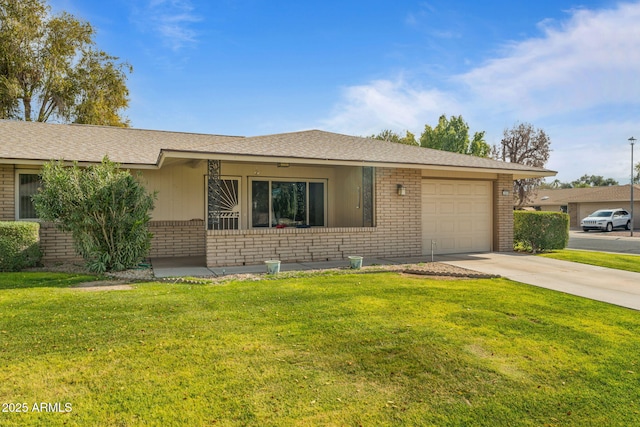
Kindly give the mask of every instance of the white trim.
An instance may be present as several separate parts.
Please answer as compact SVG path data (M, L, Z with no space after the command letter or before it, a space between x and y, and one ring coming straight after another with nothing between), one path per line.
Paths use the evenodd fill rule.
M515 179L552 177L556 175L557 171L502 168L492 168L458 165L445 165L410 163L401 163L349 160L306 158L236 154L195 152L161 149L155 163L119 163L121 169L132 169L136 170L153 169L161 169L166 158L171 158L232 161L246 163L288 163L292 165L361 166L443 171L504 174L512 174ZM41 165L50 161L48 160L22 159L0 159L0 163L19 165ZM87 166L101 163L98 161L92 162L88 161L78 161L79 166ZM73 161L65 161L66 164L72 165Z

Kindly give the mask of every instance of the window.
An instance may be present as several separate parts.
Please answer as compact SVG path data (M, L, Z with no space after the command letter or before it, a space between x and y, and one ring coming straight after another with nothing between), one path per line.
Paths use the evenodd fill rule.
M252 227L280 227L325 226L325 182L317 181L272 181L254 180L251 183L251 211Z
M36 194L41 184L41 177L37 174L18 173L17 186L17 192L16 215L17 219L37 219L37 215L32 200L32 196Z

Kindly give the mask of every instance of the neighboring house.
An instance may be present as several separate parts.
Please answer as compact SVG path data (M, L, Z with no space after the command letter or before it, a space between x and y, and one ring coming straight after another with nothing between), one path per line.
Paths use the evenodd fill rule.
M256 264L268 259L303 261L344 259L349 255L384 257L419 256L431 253L432 247L438 254L492 251L511 251L513 247L513 179L556 175L553 171L494 160L315 130L255 137L235 137L96 126L48 124L0 120L0 220L36 220L30 197L37 189L39 168L49 159L62 159L86 165L100 162L104 155L140 176L149 191L159 191L150 226L153 236L151 257L206 256L207 266ZM41 242L46 260L75 257L69 236L59 232L49 223L41 226Z
M538 189L532 201L524 206L544 211L564 211L570 215L570 227L579 228L580 220L596 210L610 208L620 208L630 211L631 203L630 184L618 186L596 187L561 189ZM640 227L640 185L636 184L634 188L634 228Z

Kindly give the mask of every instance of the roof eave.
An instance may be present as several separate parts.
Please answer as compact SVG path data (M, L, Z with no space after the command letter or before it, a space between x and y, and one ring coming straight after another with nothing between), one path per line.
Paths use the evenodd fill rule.
M73 164L74 162L81 166L88 166L101 163L101 161L96 161L56 159L22 159L4 158L0 158L0 164L8 164L22 166L40 166L53 160L54 161L60 160L69 165ZM159 169L160 165L152 163L118 163L121 169Z
M306 158L286 156L271 156L204 152L169 150L162 150L159 159L159 166L166 157L190 159L200 159L207 160L211 159L240 162L267 163L286 163L308 165L343 166L364 166L430 170L477 172L500 174L513 174L514 179L539 178L555 176L558 172L547 170L530 170L508 169L451 165L443 165L416 163L381 162L373 161Z

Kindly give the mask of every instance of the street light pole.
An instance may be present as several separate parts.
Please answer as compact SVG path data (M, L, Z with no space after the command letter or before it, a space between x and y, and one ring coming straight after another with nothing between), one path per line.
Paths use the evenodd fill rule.
M628 139L630 141L631 149L631 171L630 202L630 209L631 217L630 236L633 237L634 223L634 170L633 157L634 151L633 153L634 145L636 140L633 136Z

